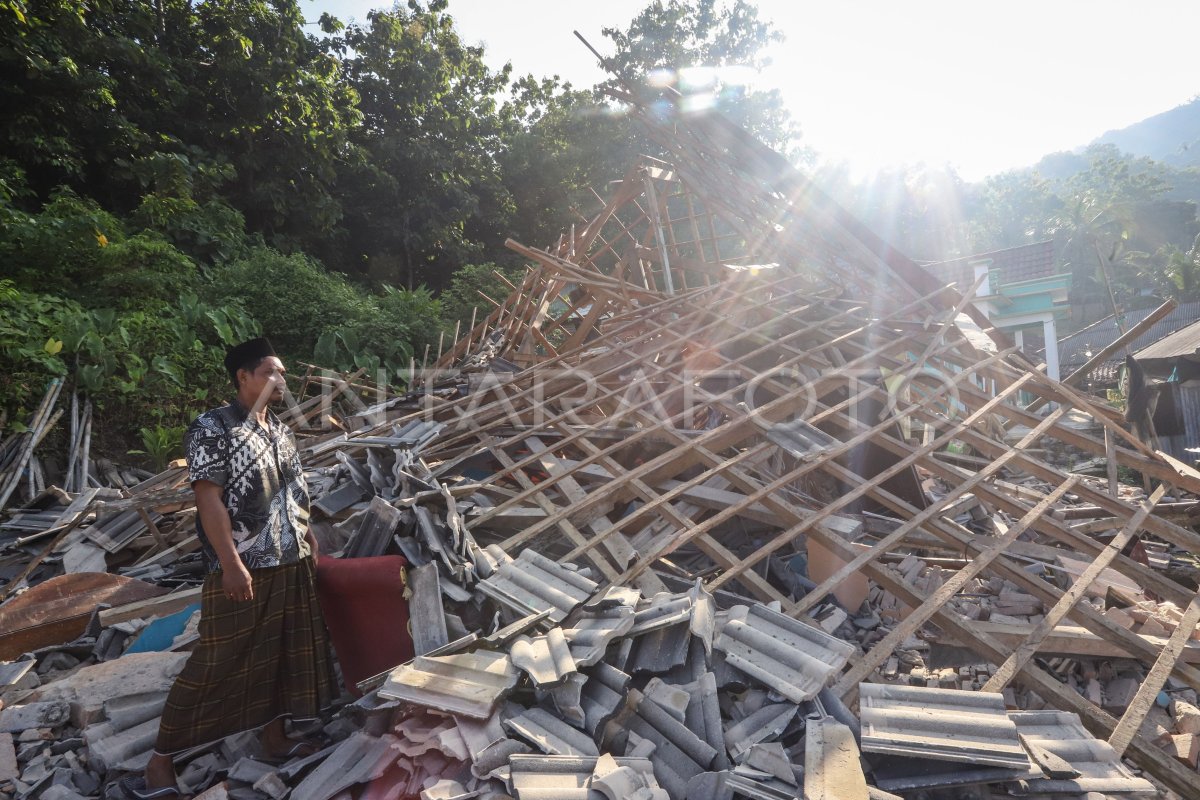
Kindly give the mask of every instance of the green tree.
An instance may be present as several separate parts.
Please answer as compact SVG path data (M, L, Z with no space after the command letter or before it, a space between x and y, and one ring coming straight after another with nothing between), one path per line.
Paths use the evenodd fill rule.
M230 179L224 191L229 203L244 215L247 226L283 248L314 248L329 237L343 216L341 205L332 192L340 167L353 153L348 132L359 122L354 89L341 80L338 62L317 39L306 34L298 0L216 0L195 4L185 0L166 0L171 18L163 23L160 47L173 55L176 78L185 89L166 112L179 122L167 128L159 117L159 129L210 156L220 176ZM226 161L233 172L219 173Z
M285 254L267 247L253 248L246 256L211 270L204 294L222 303L239 304L257 320L280 352L291 357L311 358L321 332L354 322L362 315L363 295L343 277L325 270L318 262L302 254Z
M604 60L604 65L616 76L601 89L639 89L647 82L652 93L656 87L670 87L679 92L678 108L685 113L691 109L717 108L773 148L792 152L799 133L777 90L752 89L753 74L765 65L765 47L784 39L771 23L759 17L757 8L746 0L699 0L689 3L682 0L653 0L633 19L627 29L606 28L601 32L615 45L615 53Z
M426 6L411 0L407 6L369 12L366 24L353 24L325 44L341 60L343 80L356 93L363 123L355 128L352 141L359 153L343 173L337 197L347 211L342 235L330 244L350 255L343 260L346 269L357 274L414 288L419 282L442 287L455 267L477 256L484 245L497 246L512 208L495 156L502 148L502 133L496 97L508 84L508 71L493 72L484 64L482 48L464 45L446 11L446 0L434 0Z
M117 1L33 0L21 14L0 12L0 72L16 79L0 81L0 151L25 170L33 197L43 200L63 183L120 215L131 211L147 193L204 207L220 196L243 215L249 227L284 247L310 246L328 236L342 214L330 191L348 151L347 130L357 122L354 90L339 79L338 64L305 29L297 0ZM187 166L182 170L163 169L166 158Z
M1171 297L1182 303L1200 299L1200 235L1189 250L1185 252L1176 247L1168 245L1161 247L1154 253L1132 252L1126 258L1129 269L1121 275L1121 287L1124 293L1133 294L1148 288L1154 291L1155 299Z
M514 82L502 115L506 125L505 144L498 156L505 184L512 196L514 209L510 223L511 234L521 242L538 247L549 247L565 229L580 221L599 205L592 188L602 188L607 182L621 177L631 164L626 142L628 123L598 101L592 91L576 90L556 77L538 80L530 74ZM466 299L472 304L479 302L478 295ZM494 257L501 262L507 260L499 253Z
M971 222L972 251L981 252L1017 246L1050 238L1056 229L1054 222L1061 212L1063 203L1050 183L1034 170L1014 170L987 178L977 193L976 203Z
M1129 271L1127 241L1136 234L1137 207L1162 194L1168 187L1156 171L1136 169L1130 158L1124 157L1111 145L1089 147L1085 154L1088 158L1088 168L1066 179L1059 190L1063 200L1062 210L1051 221L1051 231L1059 243L1058 250L1063 266L1072 272L1072 293L1076 301L1084 302L1089 298L1107 298L1112 290L1111 302L1119 299L1115 287L1122 285L1122 274Z

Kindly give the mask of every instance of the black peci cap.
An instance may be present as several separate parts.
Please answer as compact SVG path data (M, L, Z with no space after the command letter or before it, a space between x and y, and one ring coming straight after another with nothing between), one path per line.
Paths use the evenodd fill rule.
M237 370L252 362L267 357L277 355L269 340L264 337L259 337L228 348L223 364L232 378L236 375Z

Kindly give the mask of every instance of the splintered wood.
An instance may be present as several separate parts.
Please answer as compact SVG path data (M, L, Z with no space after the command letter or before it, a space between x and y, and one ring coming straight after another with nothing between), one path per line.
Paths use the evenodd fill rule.
M647 594L700 581L710 591L778 603L783 612L827 629L860 630L861 648L834 689L853 702L860 682L904 678L914 641L927 648L931 639L969 651L972 660L935 680L998 692L1013 687L1081 717L1087 727L1175 792L1194 789L1197 774L1140 732L1159 687L1200 688L1193 633L1199 612L1194 590L1166 576L1143 550L1200 551L1200 536L1154 506L1200 490L1200 474L1140 443L1099 401L1048 378L961 296L882 243L778 157L717 116L701 115L672 125L642 120L672 161L646 160L629 171L593 218L582 220L547 250L509 243L530 261L525 280L437 361L438 378L458 376L473 392L355 434L371 436L409 418L447 425L422 456L436 477L474 480L491 503L464 520L474 537L514 553L527 546L559 560L587 563L610 585L635 584ZM1091 658L1101 652L1142 665L1154 690L1135 693L1121 709L1090 700L1086 675L1077 689L1049 667L1048 656ZM1142 475L1162 487L1149 498L1099 479L1082 478L1041 457L1052 444ZM1176 628L1138 631L1111 612L1142 604L1175 609ZM972 317L996 345L985 353L972 346L955 323L961 313ZM1073 525L1061 511L1074 505L1092 509L1090 521Z

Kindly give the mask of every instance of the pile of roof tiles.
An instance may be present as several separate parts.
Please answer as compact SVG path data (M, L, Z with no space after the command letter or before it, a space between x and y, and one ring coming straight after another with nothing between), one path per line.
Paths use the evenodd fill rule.
M598 585L585 571L525 550L514 560L492 545L475 560L482 569L470 602L497 609L494 632L472 633L363 684L372 690L354 705L396 748L391 768L379 767L370 792L440 798L638 797L678 800L720 797L887 797L896 791L987 783L1025 795L1096 791L1153 794L1159 790L1127 769L1107 746L1087 733L1075 715L1058 712L1007 712L1000 694L880 684L861 685L862 723L827 686L859 648L760 603L720 600L697 586L646 598L632 588ZM305 800L326 800L328 790L312 777L292 792ZM358 752L370 744L355 739L340 746Z

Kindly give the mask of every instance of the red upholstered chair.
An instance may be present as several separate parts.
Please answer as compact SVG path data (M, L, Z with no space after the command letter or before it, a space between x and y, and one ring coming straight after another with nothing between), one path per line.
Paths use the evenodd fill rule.
M318 561L317 586L322 610L347 688L353 695L360 696L357 683L414 658L414 648L409 623L409 608L404 596L405 587L402 572L407 562L403 556L385 556L345 559L323 557Z

